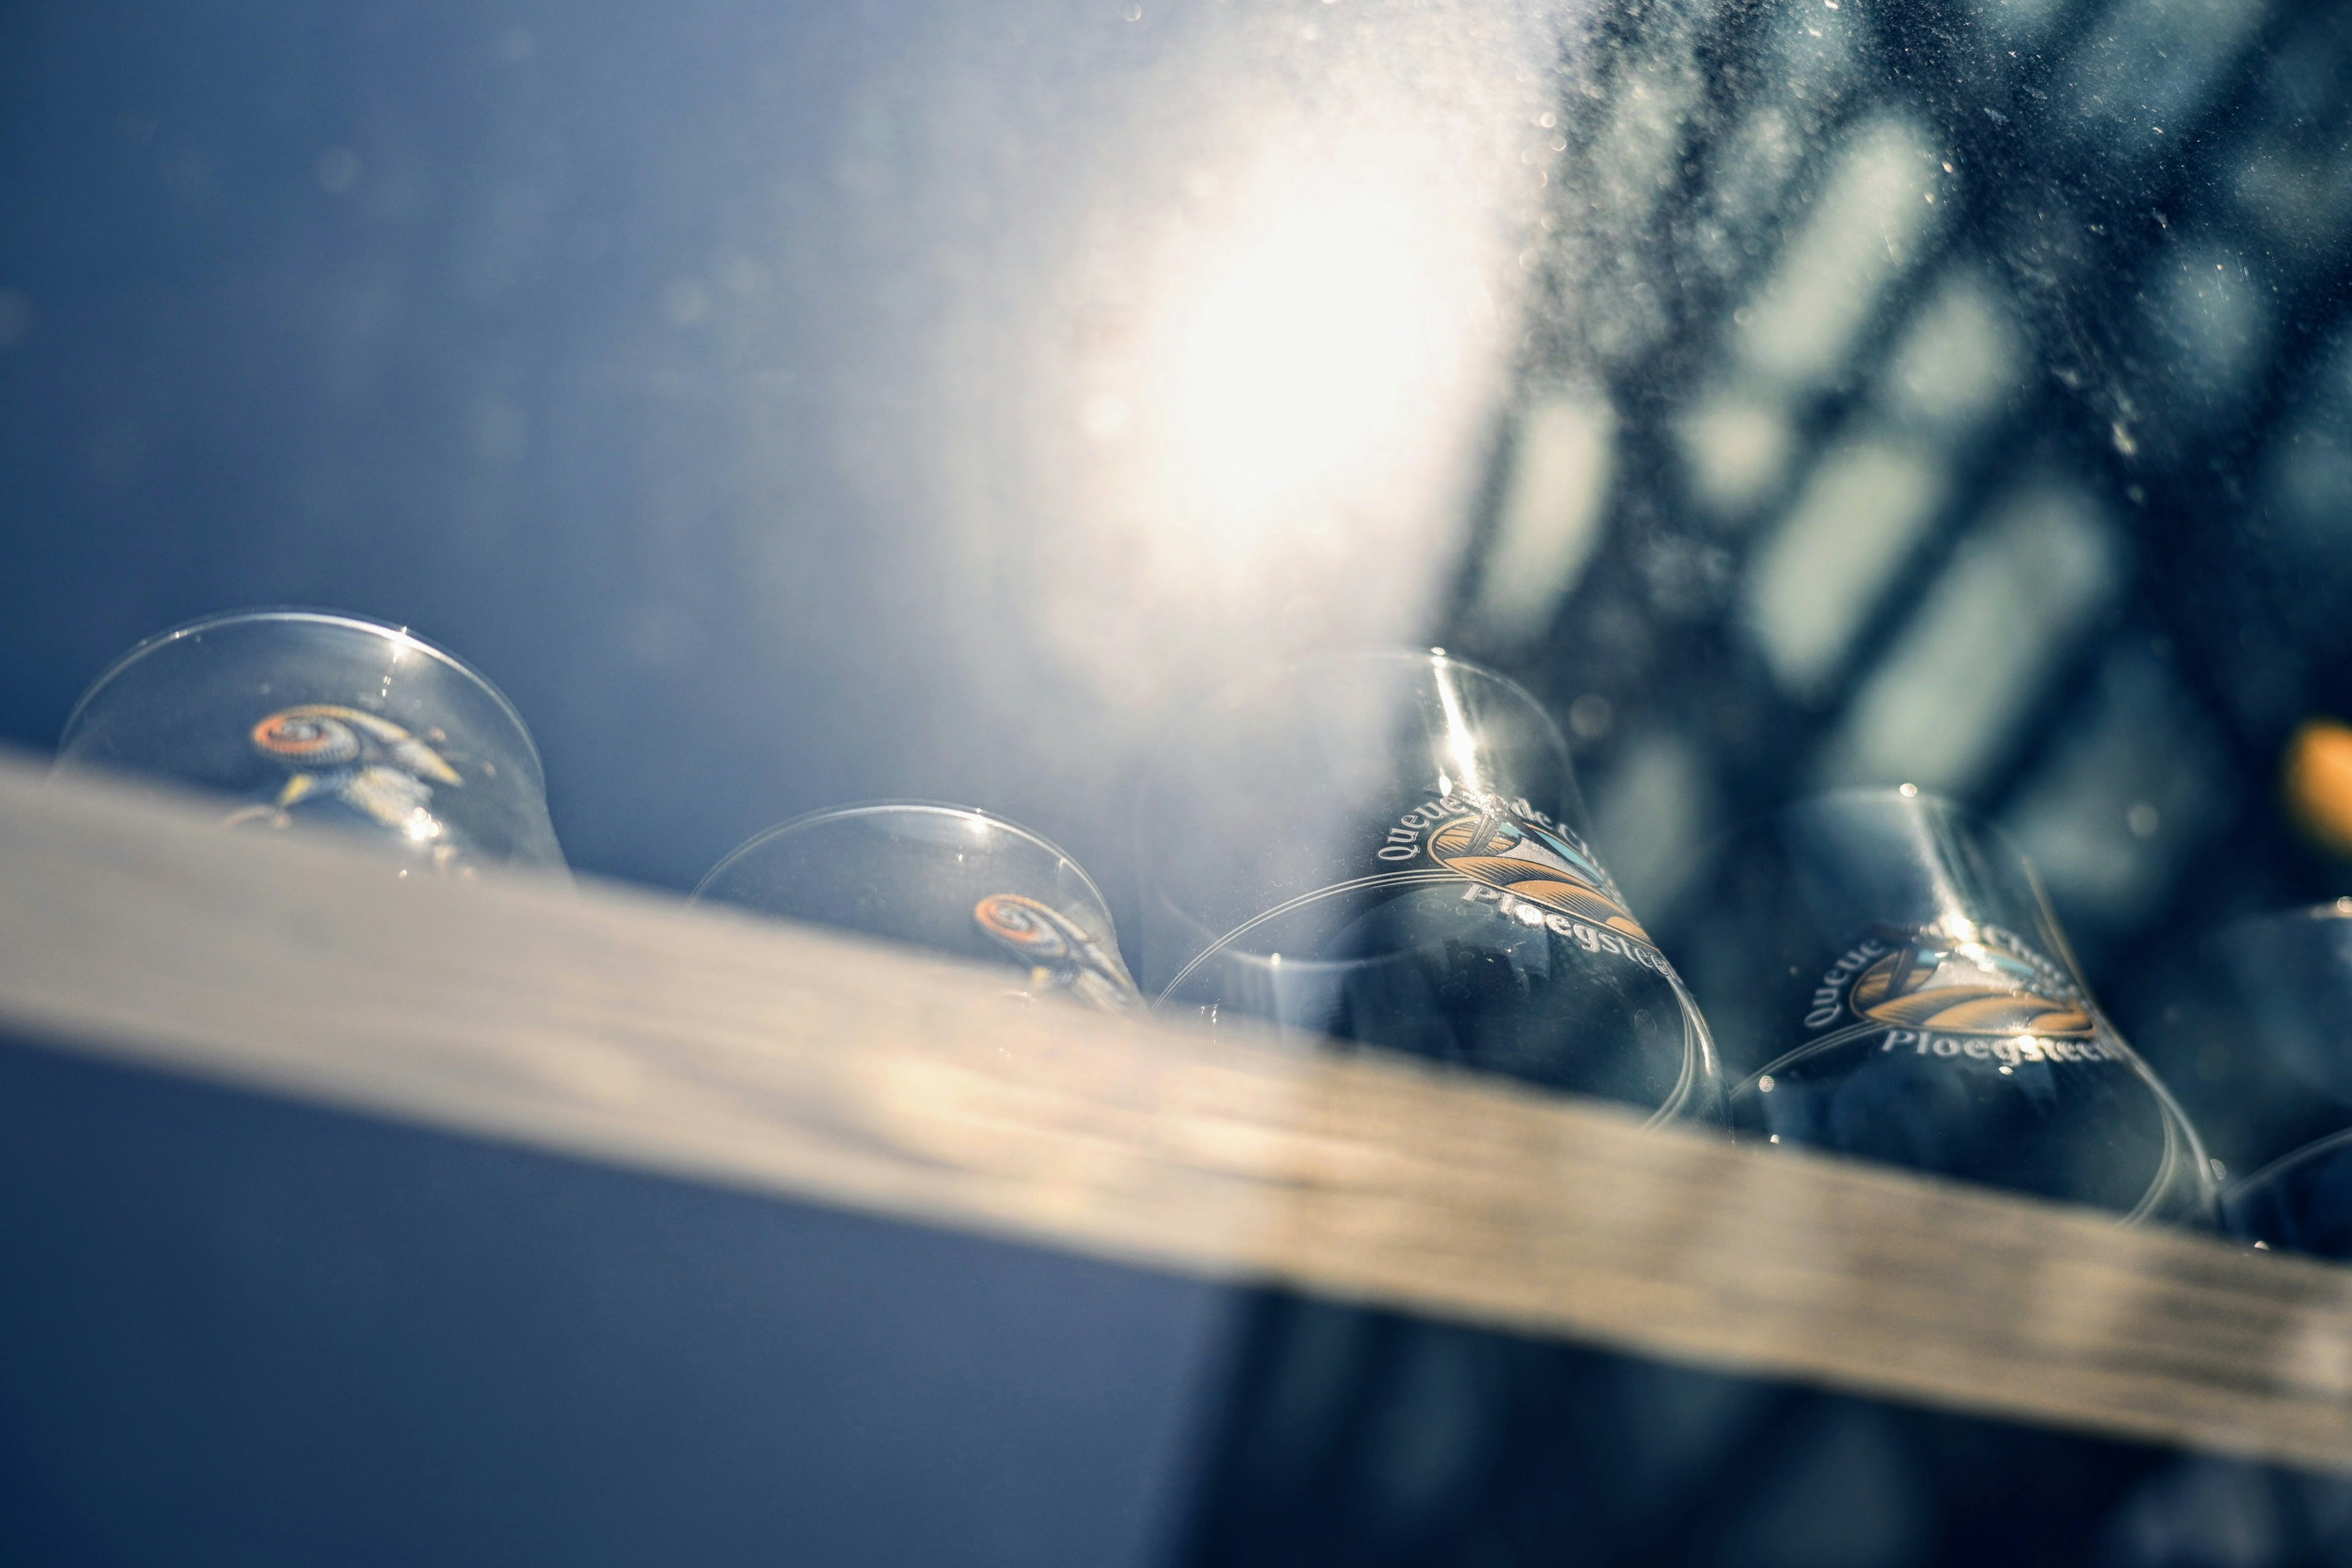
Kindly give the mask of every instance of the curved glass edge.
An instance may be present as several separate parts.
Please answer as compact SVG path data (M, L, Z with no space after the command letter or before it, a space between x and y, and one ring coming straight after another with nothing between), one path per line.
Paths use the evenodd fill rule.
M1729 1132L1731 1093L1722 1080L1720 1059L1708 1025L1685 982L1670 968L1667 978L1682 1012L1685 1034L1685 1055L1677 1081L1660 1106L1643 1124L1647 1129L1673 1123L1687 1127L1701 1126Z
M1517 681L1490 668L1431 647L1371 646L1299 654L1273 662L1223 686L1190 707L1150 750L1148 765L1133 796L1135 822L1145 820L1161 784L1167 761L1181 750L1188 736L1222 709L1230 709L1314 670L1386 668L1402 671L1449 669L1475 678L1509 695L1538 729L1538 739L1549 742L1559 761L1564 798L1555 804L1581 845L1591 848L1590 812L1576 769L1573 752L1547 706ZM1162 902L1171 913L1208 933L1213 929L1196 914L1163 898ZM1211 947L1231 941L1244 921L1228 927ZM1171 981L1158 988L1162 999L1174 988ZM1196 965L1210 950L1196 951L1190 963ZM1307 897L1340 890L1334 883Z
M2293 1149L2246 1176L2231 1181L2223 1189L2220 1202L2225 1217L2233 1217L2238 1208L2264 1189L2294 1173L2303 1165L2352 1147L2352 1128L2347 1128Z
M1570 815L1579 843L1589 846L1588 810L1566 735L1544 701L1510 676L1437 647L1379 645L1317 650L1276 660L1218 689L1186 712L1152 750L1152 766L1137 793L1139 804L1149 806L1163 761L1181 751L1188 735L1218 714L1290 684L1308 685L1322 672L1391 673L1402 686L1431 681L1443 689L1449 675L1503 695L1528 725L1529 739L1556 756L1566 799L1559 803ZM1688 987L1661 952L1662 973L1672 989L1683 1025L1683 1047L1675 1082L1651 1108L1643 1125L1675 1123L1724 1128L1728 1123L1728 1099L1712 1032ZM1159 894L1166 915L1201 933L1198 947L1178 972L1150 993L1152 1011L1163 1016L1180 1016L1189 1009L1172 999L1193 973L1220 957L1247 959L1253 956L1232 946L1235 939L1266 917L1328 895L1363 890L1366 882L1360 879L1318 889L1265 910L1218 935L1194 914Z
M1082 864L1062 847L1028 827L980 808L936 800L917 798L884 798L814 808L760 832L728 853L699 879L688 897L688 902L703 902L706 890L739 863L774 841L824 822L898 812L921 812L979 821L1026 841L1063 862L1107 917L1110 906Z
M480 689L511 725L533 770L533 782L543 794L546 781L543 762L529 727L512 700L493 682L462 658L416 635L411 628L346 612L312 607L270 605L214 613L178 624L145 637L112 661L79 696L59 732L58 751L65 751L89 704L111 682L153 653L194 636L234 625L282 622L333 626L374 636L430 657Z
M2146 1189L2131 1209L2115 1213L2116 1226L2169 1225L2221 1230L2229 1199L2219 1186L2194 1128L2160 1079L2109 1023L2101 1041L2102 1048L2123 1055L2126 1064L2158 1102L2165 1147ZM1840 1047L1844 1041L1809 1042L1768 1063L1730 1089L1725 1095L1727 1114L1734 1114L1738 1103L1756 1094L1761 1079L1780 1075L1817 1053ZM2000 1192L2000 1184L1925 1171L1925 1174ZM1865 1155L1843 1155L1834 1148L1815 1148L1815 1152L1885 1164ZM2307 1148L2289 1156L2290 1160L2313 1151ZM2352 1140L2352 1130L2341 1136Z
M2095 1001L2084 967L2057 916L2045 883L2032 856L1995 823L1984 822L1960 806L1949 807L1956 816L1979 823L1990 839L2016 856L2031 889L2044 933L2094 1013L2106 1026L2105 1048L2122 1050L2132 1070L2150 1090L2162 1110L2166 1151L2141 1202L2123 1216L2118 1224L2188 1224L2218 1230L2222 1221L2220 1184L2196 1128L2166 1084L2126 1038Z
M2149 1184L2133 1207L2117 1215L2117 1226L2180 1225L2219 1231L2226 1216L2225 1195L2193 1124L2162 1079L2126 1040L2094 998L2083 966L2068 940L2034 860L2000 825L1950 798L1906 784L1846 786L1810 795L1759 820L1774 823L1797 807L1832 803L1897 800L1933 819L1923 824L1940 844L1953 839L1952 827L1961 824L2015 859L2031 891L2039 931L2102 1026L2102 1047L2116 1052L2157 1101L2164 1135L2164 1149ZM1769 1060L1725 1091L1726 1110L1735 1116L1738 1103L1757 1092L1760 1081L1823 1051L1840 1047L1843 1039L1809 1040ZM2338 912L2338 904L2324 904L2305 913ZM2315 1144L2275 1163L2281 1166L2317 1148ZM1738 837L1743 829L1723 834L1717 847Z
M1548 707L1517 680L1487 666L1451 653L1440 647L1420 647L1378 645L1349 648L1336 648L1293 655L1223 685L1192 706L1153 749L1154 759L1175 750L1187 729L1219 706L1305 671L1321 668L1374 666L1449 668L1488 681L1518 696L1570 763L1570 776L1573 782L1572 751ZM1585 806L1580 787L1577 805L1580 812Z

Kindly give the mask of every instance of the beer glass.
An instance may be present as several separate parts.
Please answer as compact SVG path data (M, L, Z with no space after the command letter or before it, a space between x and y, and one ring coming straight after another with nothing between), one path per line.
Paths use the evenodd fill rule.
M1906 787L1832 793L1787 807L1726 853L1708 907L1717 923L1697 959L1693 980L1733 1060L1750 1067L1733 1096L1735 1127L1775 1144L1805 1144L2122 1212L2128 1221L2210 1221L2214 1181L2198 1138L2168 1092L2093 1004L2029 862L1994 828L1950 804Z
M563 862L546 808L541 762L515 708L489 682L456 658L400 628L346 615L278 608L221 615L178 626L139 644L104 672L73 709L61 737L55 776L63 784L89 770L167 780L237 800L224 824L259 830L320 824L365 837L433 870L464 873L486 863L561 868Z
M835 807L806 815L753 837L720 861L699 883L692 897L1019 970L1026 994L1063 996L1108 1012L1139 1010L1139 998L1120 954L1108 906L1085 869L1053 844L1023 827L975 809L922 802L877 802Z
M1269 1020L1295 1038L1347 1042L1625 1102L1664 1118L1718 1119L1722 1088L1709 1033L1677 975L1626 904L1591 849L1567 747L1558 729L1528 692L1496 674L1435 650L1311 658L1286 664L1228 689L1179 726L1160 750L1141 800L1136 837L1144 898L1141 958L1160 1006L1217 1022L1232 1014Z

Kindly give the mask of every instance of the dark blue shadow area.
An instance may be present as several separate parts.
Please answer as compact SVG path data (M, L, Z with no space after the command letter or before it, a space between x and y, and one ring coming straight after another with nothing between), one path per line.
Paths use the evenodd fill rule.
M1125 830L1102 699L1063 680L1014 524L987 539L946 515L991 482L956 470L942 405L1001 404L1006 353L946 341L1019 302L1027 247L1046 247L1138 45L1116 5L862 7L750 4L334 6L255 0L192 8L108 0L0 12L0 740L47 750L79 691L124 647L183 618L251 604L322 605L409 626L475 664L513 697L541 744L558 831L580 868L684 889L750 833L814 806L878 795L953 797L1035 822L1094 865ZM966 136L956 93L1003 91L988 133Z
M2226 1562L2258 1568L2346 1561L2352 1543L2340 1521L2352 1489L2323 1479L1736 1376L1267 1292L1253 1300L1199 1492L1188 1512L1181 1560L1190 1568L1265 1568L1322 1562L1397 1568L1551 1563L1639 1568L1969 1568L1982 1563L2137 1568ZM2242 1556L2218 1555L2240 1539L2258 1542Z
M1075 1258L634 1175L8 1047L0 1058L0 1533L8 1561L52 1563L792 1563L941 1564L1143 1563L1165 1555L1193 1401L1222 1313L1214 1289Z
M131 4L15 9L0 75L0 275L25 318L0 362L0 531L11 566L0 583L0 735L46 749L77 692L120 647L184 617L249 603L321 604L412 626L478 663L511 693L540 733L564 833L583 864L684 886L748 828L826 798L889 787L862 776L836 688L890 679L887 667L846 670L802 590L853 614L871 594L869 551L800 552L803 572L779 570L772 533L838 535L848 506L824 451L830 427L807 406L768 419L801 375L832 363L845 257L784 276L740 230L772 233L781 210L824 200L832 126L875 47L856 15L815 7L362 8L236 2L206 12ZM746 776L775 737L745 719L752 691L819 767L795 780ZM744 418L772 432L761 479L743 475ZM855 245L820 214L807 243Z

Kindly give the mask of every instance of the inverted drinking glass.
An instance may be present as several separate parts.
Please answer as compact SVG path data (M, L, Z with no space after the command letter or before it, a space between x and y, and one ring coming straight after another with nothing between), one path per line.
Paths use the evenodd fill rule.
M434 869L462 872L486 863L560 868L563 862L546 809L542 766L526 726L504 695L465 663L402 628L354 616L310 610L273 609L226 614L181 626L142 643L116 661L82 697L65 725L56 764L61 782L89 770L168 781L234 799L224 824L259 830L319 824L365 836Z
M1955 805L1907 788L1839 792L1796 804L1734 841L1708 904L1718 924L1694 977L1733 1061L1752 1066L1734 1092L1735 1126L1775 1143L1810 1145L2121 1212L2131 1221L2210 1221L2215 1182L2196 1134L2167 1089L2095 1005L2028 861L1998 830Z
M1629 1103L1664 1117L1718 1117L1722 1088L1709 1032L1688 994L1592 851L1568 749L1557 727L1529 693L1498 675L1436 650L1320 657L1288 663L1230 689L1183 722L1164 744L1142 797L1136 837L1144 892L1141 961L1161 1007L1219 1021L1240 1015L1270 1021L1297 1037L1349 1042Z
M1007 820L968 807L921 802L877 802L835 807L807 815L757 836L722 859L698 885L693 897L1018 970L1028 995L1059 995L1111 1012L1135 1009L1140 1001L1123 961L1108 907L1091 879L1072 858L1045 838Z

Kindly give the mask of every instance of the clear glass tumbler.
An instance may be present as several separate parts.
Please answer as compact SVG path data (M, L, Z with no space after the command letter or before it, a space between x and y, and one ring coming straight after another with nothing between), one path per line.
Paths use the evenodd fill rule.
M401 628L325 611L274 609L227 614L184 625L144 641L118 659L88 690L67 721L56 763L61 783L86 770L159 778L237 799L226 824L268 829L318 823L365 835L438 870L463 872L484 863L560 868L564 864L546 808L542 766L526 726L504 695L463 662Z
M702 879L693 897L1021 970L1030 995L1062 995L1109 1012L1139 1009L1140 1001L1122 959L1108 906L1085 869L1058 847L1027 829L975 809L924 802L877 802L824 809L765 831L728 855Z
M1811 1145L2121 1212L2131 1221L2210 1222L2215 1182L2196 1134L2171 1095L2095 1005L2028 861L1998 830L1951 804L1907 788L1839 792L1799 803L1733 841L1710 902L1718 931L1696 971L1696 984L1733 1060L1754 1065L1733 1095L1735 1126L1775 1143Z
M1163 745L1142 796L1136 837L1144 898L1141 963L1163 1009L1267 1019L1304 1037L1350 1042L1635 1105L1664 1118L1718 1118L1723 1092L1709 1031L1675 971L1633 915L1591 849L1567 745L1533 697L1503 677L1436 650L1307 658L1233 687L1183 722Z

